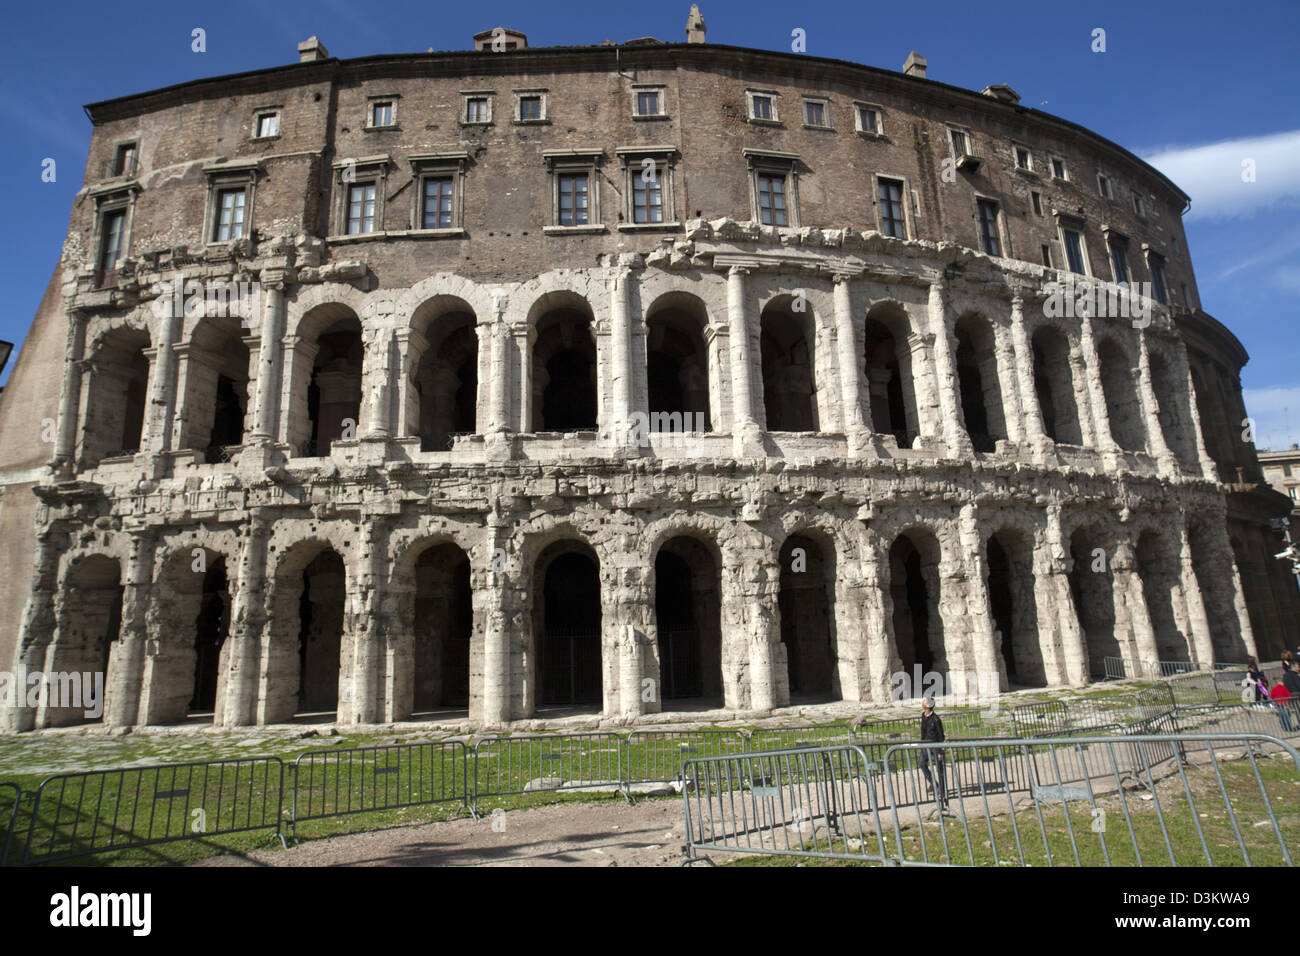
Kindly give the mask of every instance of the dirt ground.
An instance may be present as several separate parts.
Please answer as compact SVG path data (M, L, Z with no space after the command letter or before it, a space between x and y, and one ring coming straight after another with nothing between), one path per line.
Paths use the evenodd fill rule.
M214 856L192 865L207 866L676 866L684 859L680 849L684 841L683 812L680 800L641 801L629 807L622 800L579 805L569 803L508 812L475 820L466 818L325 838L294 846L255 851L246 857Z

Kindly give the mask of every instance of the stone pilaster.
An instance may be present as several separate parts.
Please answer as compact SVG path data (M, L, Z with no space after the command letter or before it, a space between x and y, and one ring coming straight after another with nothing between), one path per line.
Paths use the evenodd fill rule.
M744 278L750 271L739 266L729 268L727 294L730 335L733 409L732 426L734 454L739 458L759 457L763 455L761 440L762 426L759 422L754 387L755 336L754 323L749 315Z
M1088 683L1090 676L1090 663L1086 637L1077 615L1071 591L1068 570L1070 558L1069 546L1062 529L1060 502L1052 501L1045 509L1046 525L1035 553L1034 570L1039 632L1052 641L1056 654L1054 660L1044 659L1046 678L1050 685L1068 684L1079 686Z
M238 557L238 565L233 578L231 621L227 638L228 650L222 656L224 665L218 680L217 705L214 723L219 726L230 727L254 724L262 710L260 673L262 644L268 637L268 618L265 603L265 585L269 523L259 514L253 514L249 519Z
M1138 388L1147 437L1148 448L1158 464L1161 475L1169 476L1178 474L1178 464L1165 439L1159 415L1159 404L1154 392L1146 335L1141 332L1138 337L1139 345Z
M856 457L862 454L873 431L868 390L864 388L864 347L856 334L857 324L853 313L851 276L838 273L834 278L833 300L844 429L847 436L850 455Z
M258 370L255 377L256 385L254 427L247 440L248 444L271 443L285 439L286 434L279 429L284 353L283 341L287 319L284 289L284 276L280 270L263 270L260 281L263 298L260 333L260 345L257 352Z
M936 278L930 283L928 314L929 332L933 339L933 368L938 390L938 400L941 419L940 434L948 449L948 456L969 459L974 455L971 440L965 428L957 392L957 377L955 359L956 348L954 327L949 318L944 279Z
M183 329L184 313L174 307L174 299L168 297L166 301L173 302L172 307L168 308L158 324L158 341L150 361L151 376L148 387L148 400L144 428L147 438L142 438L141 447L155 453L167 451L179 446L173 442L173 421L178 405L178 357L175 350Z
M1000 658L1001 649L996 645L988 592L986 551L981 542L977 505L968 501L961 508L957 523L960 555L947 548L941 560L940 607L943 627L948 686L959 696L977 696L982 686L990 689L994 683L990 675L997 674L997 687L1006 688L1006 669Z
M57 426L54 464L57 475L63 478L70 478L75 469L77 438L82 389L82 371L87 325L87 313L73 309L69 314L69 325L65 353L66 357L60 391L60 411Z
M121 616L117 644L109 658L109 671L105 678L106 694L105 725L115 730L150 723L150 704L145 690L151 686L147 673L152 662L161 652L161 643L171 636L149 631L149 605L151 601L156 541L156 535L151 531L137 529L130 532L130 551L126 567Z
M1115 620L1116 636L1126 657L1146 661L1159 660L1159 654L1141 579L1137 569L1133 543L1123 534L1116 540L1115 553L1111 560L1115 605Z
M1185 599L1187 619L1190 631L1190 648L1194 653L1193 659L1201 663L1208 663L1215 660L1214 643L1200 585L1195 570L1185 515L1178 522L1178 534L1181 590Z
M1024 298L1020 295L1015 295L1012 300L1011 317L1011 333L1014 361L1014 377L1015 389L1022 410L1023 434L1038 461L1044 461L1051 447L1052 443L1045 433L1042 414L1034 379L1034 358L1024 316Z
M1088 398L1087 408L1092 425L1093 438L1108 470L1114 471L1118 466L1120 450L1112 435L1101 376L1100 358L1096 347L1092 319L1089 315L1080 318L1080 350L1082 354Z

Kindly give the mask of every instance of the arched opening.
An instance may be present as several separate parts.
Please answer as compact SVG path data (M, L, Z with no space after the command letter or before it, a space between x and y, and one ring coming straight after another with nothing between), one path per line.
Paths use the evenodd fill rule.
M967 314L958 320L955 327L957 345L955 358L965 427L976 451L990 452L995 450L996 441L1008 438L999 383L995 333L988 320L976 314Z
M337 711L339 697L340 663L346 594L346 571L341 557L330 547L318 554L301 573L301 594L298 606L298 695L297 714L317 714Z
M1166 444L1184 470L1197 471L1199 465L1192 425L1192 417L1187 392L1186 377L1175 374L1170 363L1159 351L1152 350L1149 357L1153 391L1156 399L1159 424Z
M1115 612L1111 563L1113 555L1106 550L1102 536L1091 528L1079 527L1070 537L1071 568L1069 582L1077 619L1084 635L1089 658L1089 674L1095 680L1105 679L1105 657L1124 657L1115 632Z
M133 454L141 451L150 366L145 351L151 346L147 332L129 328L117 328L104 335L93 355L93 369L89 376L90 398L86 405L86 420L83 436L82 460L86 467L92 467L104 459Z
M209 462L228 460L230 448L242 445L248 401L249 350L243 341L240 320L236 317L211 317L202 319L194 330L183 367L183 403L179 411L177 448L203 449Z
M782 295L764 308L761 318L761 359L767 431L814 432L819 429L814 366L814 348L811 311L795 314L791 296Z
M1032 342L1034 385L1041 413L1043 428L1047 437L1058 443L1081 446L1083 442L1070 357L1069 339L1060 331L1050 326L1042 326L1035 331Z
M542 706L558 706L589 711L601 709L603 689L601 650L601 600L598 559L591 550L579 542L569 540L553 543L539 556L534 569L534 599L532 620L536 644L537 669L535 674L537 702Z
M908 319L902 310L888 306L879 306L868 312L865 327L865 366L874 431L894 435L899 448L909 448L919 433L919 427L911 378L910 352L898 350L896 334L905 342L909 331Z
M1206 613L1216 662L1244 662L1248 656L1235 605L1235 590L1232 579L1234 571L1232 554L1222 543L1223 530L1221 525L1217 533L1204 521L1191 521L1188 525L1188 538L1194 572Z
M220 555L203 573L198 609L195 619L194 665L193 692L188 707L189 714L215 714L221 668L221 652L229 630L231 603L225 559Z
M149 617L150 637L146 678L148 682L146 722L152 725L179 723L190 717L212 717L220 702L223 668L222 656L231 621L231 595L226 558L218 551L181 544L171 553L154 582Z
M668 541L660 548L655 560L655 608L662 700L696 700L709 706L721 706L723 698L721 657L721 611L720 566L709 547L693 537L679 536Z
M593 430L597 429L597 366L592 313L585 300L568 294L552 293L548 300L550 307L536 319L532 361L533 431L554 432Z
M428 713L444 708L465 709L469 703L470 646L473 629L473 615L469 557L456 544L447 543L429 548L421 553L414 566L415 577L413 667L413 713Z
M1136 388L1133 366L1123 348L1112 339L1107 338L1100 342L1097 349L1100 365L1100 376L1112 438L1121 449L1132 452L1145 451L1146 445L1142 411Z
M987 543L988 590L991 615L998 633L995 637L995 644L1000 650L1009 683L1021 687L1041 687L1047 684L1045 666L1039 641L1039 633L1034 585L1032 539L1020 532L1007 529L993 534Z
M1180 628L1181 614L1176 609L1181 600L1180 572L1181 562L1168 543L1168 538L1148 529L1139 536L1136 552L1137 567L1156 645L1158 660L1162 662L1184 662L1190 660L1188 639Z
M890 592L894 638L903 671L914 696L919 696L928 674L937 673L946 681L947 664L940 607L939 545L937 539L925 529L916 528L899 535L890 548ZM919 669L921 680L914 679Z
M841 699L834 613L835 561L833 547L824 548L814 539L805 535L792 535L785 542L779 555L780 571L779 603L781 626L781 639L786 649L789 686L792 702L808 703Z
M1235 431L1228 426L1229 420L1221 388L1225 374L1215 366L1209 366L1211 378L1208 383L1199 367L1192 365L1193 388L1202 426L1202 437L1206 445L1208 453L1217 467L1222 478L1227 481L1235 478L1235 468L1243 446L1237 439L1240 434L1240 427Z
M651 432L711 431L709 356L703 333L707 325L707 315L703 305L696 297L681 293L669 293L657 299L647 316L647 381Z
M475 314L464 301L450 296L438 296L422 304L412 316L411 327L419 334L420 352L411 362L412 380L406 394L406 434L421 437L421 451L449 451L456 434L471 434L477 432L478 344Z
M303 343L294 359L292 375L292 407L287 425L288 439L304 457L329 456L332 442L356 437L359 425L364 354L361 323L351 310L337 303L314 308L300 323L298 333Z
M63 604L60 611L51 670L70 675L69 681L48 689L50 697L46 707L46 724L52 726L102 722L106 706L110 658L113 646L119 640L124 591L119 560L102 555L93 555L79 560L68 571L63 586ZM86 713L98 709L97 715Z

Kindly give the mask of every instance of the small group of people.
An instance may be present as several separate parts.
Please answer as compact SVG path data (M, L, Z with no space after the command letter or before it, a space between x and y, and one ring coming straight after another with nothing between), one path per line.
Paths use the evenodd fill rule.
M1263 706L1271 706L1276 709L1283 731L1289 734L1293 729L1293 709L1300 704L1300 657L1288 650L1281 655L1282 679L1270 687L1267 677L1262 673L1254 657L1248 661L1246 681L1247 688L1253 687L1256 702Z

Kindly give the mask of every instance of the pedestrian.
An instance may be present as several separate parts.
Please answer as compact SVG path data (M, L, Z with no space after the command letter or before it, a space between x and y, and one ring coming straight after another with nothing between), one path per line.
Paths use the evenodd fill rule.
M941 749L922 749L920 755L920 768L943 814L948 814L946 787L945 756ZM939 743L945 740L942 720L934 711L934 699L928 696L923 699L920 729L920 738L923 743ZM937 775L937 784L931 772L932 761Z
M1294 700L1290 691L1284 682L1280 681L1273 686L1270 694L1272 705L1276 709L1283 731L1288 734L1292 732L1291 710Z
M1290 668L1284 671L1282 677L1282 682L1292 697L1300 697L1300 658L1293 658Z
M1256 660L1252 657L1248 662L1247 679L1254 690L1254 698L1257 704L1269 700L1269 687L1267 679L1259 668Z

